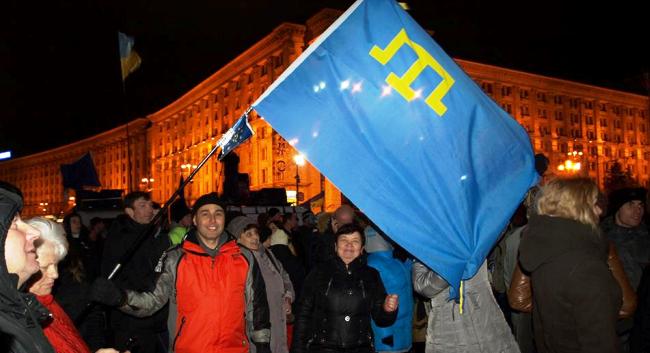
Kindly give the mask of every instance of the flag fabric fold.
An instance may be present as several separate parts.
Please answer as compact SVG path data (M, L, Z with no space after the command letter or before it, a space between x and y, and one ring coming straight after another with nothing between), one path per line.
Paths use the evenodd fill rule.
M101 186L90 152L85 154L78 160L70 164L63 164L60 166L62 177L63 187L66 188L81 189L85 186L97 187Z
M477 271L528 188L536 183L533 152L526 131L482 91L472 80L394 0L358 0L329 28L262 94L252 107L277 131L297 149L390 237L449 282L451 297L458 297L460 280L471 278Z
M131 37L121 32L118 32L119 49L120 55L121 67L122 79L123 81L133 72L138 69L141 64L141 59L137 52L133 49L134 43L134 39Z
M218 140L217 145L221 147L221 150L218 159L221 160L235 148L244 142L254 134L254 132L247 119L250 110L241 116L229 130L223 134L221 138Z

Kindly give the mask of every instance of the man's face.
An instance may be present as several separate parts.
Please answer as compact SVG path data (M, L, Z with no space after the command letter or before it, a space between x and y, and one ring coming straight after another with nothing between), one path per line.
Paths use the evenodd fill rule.
M615 216L616 224L622 227L629 228L633 228L638 226L641 222L643 218L644 210L644 202L637 200L633 200L623 204L617 212Z
M154 211L152 205L152 201L144 198L138 198L133 204L133 208L127 207L125 210L128 215L136 222L142 224L146 224L150 223L154 215Z
M225 211L219 205L213 204L207 204L200 207L193 219L193 223L197 228L198 235L205 245L209 245L217 240L223 232L225 223Z
M34 241L40 237L40 231L22 221L20 215L16 215L9 228L5 245L5 256L8 272L18 275L19 279L19 286L23 284L30 276L39 271L39 265L36 259L36 253L34 245Z

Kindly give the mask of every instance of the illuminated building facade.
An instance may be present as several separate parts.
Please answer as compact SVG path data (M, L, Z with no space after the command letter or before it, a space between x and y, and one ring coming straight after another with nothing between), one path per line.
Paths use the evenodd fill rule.
M61 186L60 164L70 163L88 151L92 154L103 188L150 190L155 201L164 202L179 185L181 176L186 178L222 135L306 47L312 40L339 16L339 11L323 10L302 25L285 23L170 105L142 119L136 119L128 125L129 144L126 139L127 127L123 126L75 143L36 154L0 163L0 178L18 185L25 194L27 214L58 214L72 205ZM527 130L536 153L544 153L550 160L549 173L558 175L577 174L596 178L602 187L608 165L617 160L643 185L649 186L648 164L650 160L650 121L648 117L648 97L461 60L457 63L501 106ZM250 140L235 150L240 159L239 172L248 174L250 189L284 188L295 193L298 175L300 193L308 200L322 194L321 204L316 209L332 210L341 203L341 196L337 189L309 164L299 167L293 159L297 152L262 119L254 111L248 118L256 133ZM191 204L201 194L213 191L221 192L224 178L223 164L213 158L200 171L184 193Z
M150 163L148 156L147 128L150 124L147 119L137 119L127 124L113 129L74 143L24 157L6 161L0 163L0 180L7 181L19 187L23 193L25 206L22 213L29 216L40 215L49 215L60 216L74 205L74 194L63 189L60 168L61 164L71 164L88 152L92 155L102 187L108 189L129 189L128 184L135 185L137 176L148 172ZM129 137L127 144L127 133Z

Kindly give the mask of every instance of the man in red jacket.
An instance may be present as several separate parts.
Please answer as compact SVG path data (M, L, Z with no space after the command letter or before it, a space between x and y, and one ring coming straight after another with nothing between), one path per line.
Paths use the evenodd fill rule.
M123 312L140 317L151 315L170 302L168 325L170 334L171 351L178 353L270 353L270 323L264 283L252 253L241 247L224 231L225 219L225 210L216 192L201 196L195 203L192 212L194 227L180 245L166 252L159 268L162 272L153 291L147 292L123 291L106 279L98 279L93 285L90 296L96 301L119 308Z

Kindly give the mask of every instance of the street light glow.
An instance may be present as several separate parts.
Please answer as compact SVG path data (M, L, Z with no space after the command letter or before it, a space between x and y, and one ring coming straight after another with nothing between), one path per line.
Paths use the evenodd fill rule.
M295 154L293 158L296 165L300 166L304 166L305 164L305 156L302 154L300 153L296 155Z

